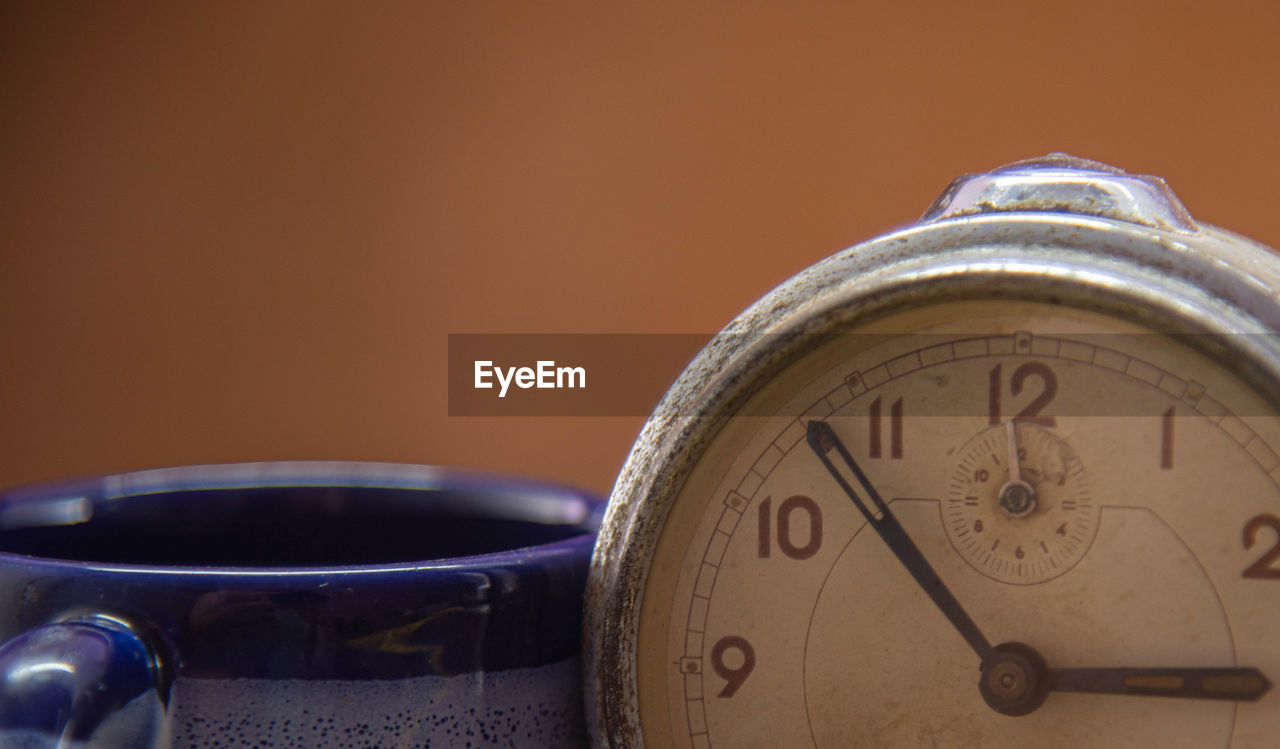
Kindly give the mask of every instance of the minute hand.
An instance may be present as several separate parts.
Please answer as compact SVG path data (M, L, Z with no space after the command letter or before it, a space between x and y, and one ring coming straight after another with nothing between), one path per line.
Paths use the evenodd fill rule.
M807 442L833 477L892 552L975 652L982 662L992 653L992 646L937 574L874 488L829 424L817 420L807 422ZM859 496L837 464L832 461L830 454L834 449L843 465L862 488L870 501L871 507Z

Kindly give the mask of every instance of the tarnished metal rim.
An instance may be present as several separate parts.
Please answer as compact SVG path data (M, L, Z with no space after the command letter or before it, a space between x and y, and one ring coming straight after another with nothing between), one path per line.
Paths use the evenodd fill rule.
M1167 333L1209 333L1195 341L1280 408L1280 350L1273 335L1280 329L1280 258L1266 247L1206 225L1193 236L1107 219L1044 212L971 216L914 226L852 247L801 272L742 313L704 348L668 391L644 427L615 485L590 570L584 626L584 669L588 725L595 747L643 747L636 693L636 646L640 607L650 559L676 494L724 421L788 363L841 331L896 312L942 301L992 299L1039 301L1115 314Z

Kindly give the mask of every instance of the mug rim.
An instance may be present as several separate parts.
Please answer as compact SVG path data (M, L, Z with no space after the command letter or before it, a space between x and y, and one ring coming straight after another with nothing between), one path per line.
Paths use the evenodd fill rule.
M564 526L581 528L577 535L545 543L453 557L363 564L251 565L210 564L206 565L105 562L26 554L0 550L0 562L56 569L98 573L161 576L237 578L244 581L287 578L298 580L343 575L392 575L404 573L459 572L536 563L546 556L591 554L607 501L587 490L546 480L469 468L393 462L314 460L281 460L182 465L41 481L0 489L0 530L6 508L62 495L90 502L166 493L281 487L317 487L418 490L453 490L479 492L525 493L543 502L543 509L563 512Z

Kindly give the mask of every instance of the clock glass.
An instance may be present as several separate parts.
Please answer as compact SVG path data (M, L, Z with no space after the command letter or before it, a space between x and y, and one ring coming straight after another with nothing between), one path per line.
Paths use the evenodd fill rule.
M646 745L689 747L986 747L1022 743L1044 747L1258 747L1280 735L1280 716L1269 688L1280 663L1280 422L1257 391L1182 336L1165 335L1112 315L1056 304L997 300L939 303L885 316L829 338L786 365L719 427L674 498L646 579L637 641L637 692Z

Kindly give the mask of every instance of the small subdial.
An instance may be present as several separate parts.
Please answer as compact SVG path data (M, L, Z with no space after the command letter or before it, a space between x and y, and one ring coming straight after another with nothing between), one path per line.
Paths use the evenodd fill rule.
M1098 511L1090 497L1085 469L1070 446L1050 430L1028 422L1013 421L981 431L964 446L951 479L944 511L944 526L953 545L974 569L992 579L1011 584L1033 584L1048 581L1070 570L1087 552L1097 531Z

